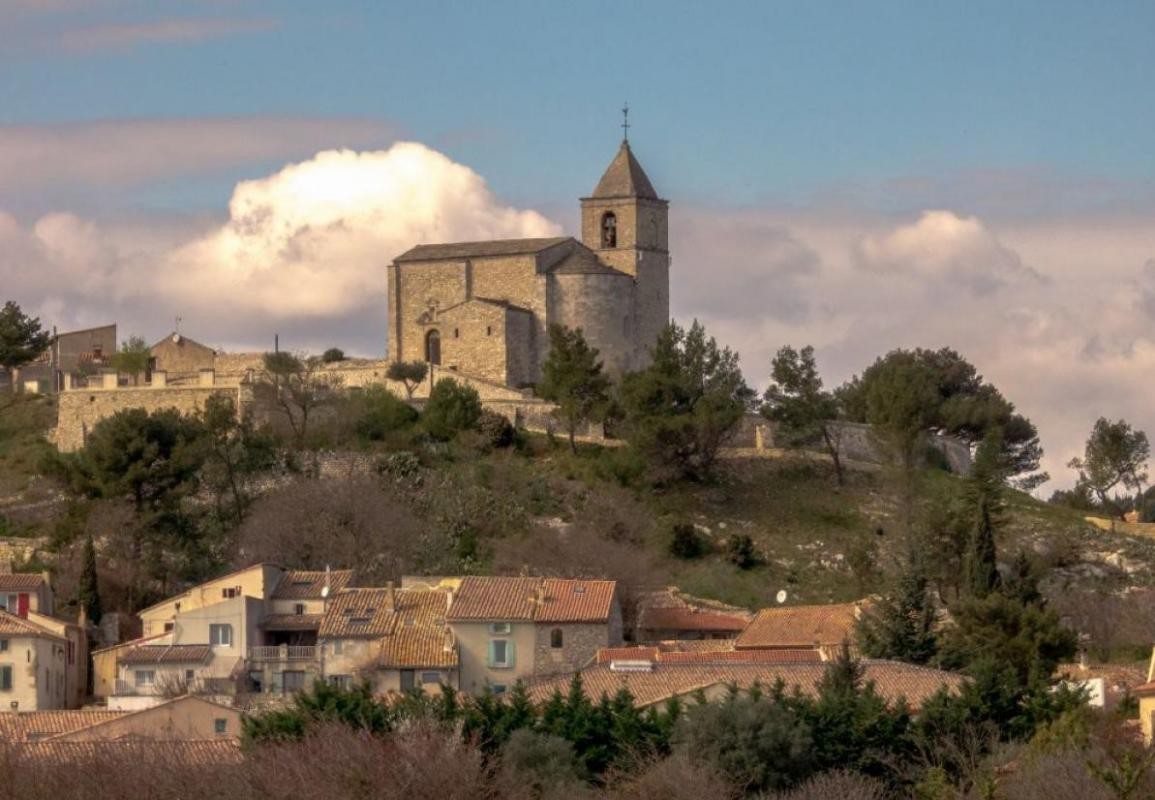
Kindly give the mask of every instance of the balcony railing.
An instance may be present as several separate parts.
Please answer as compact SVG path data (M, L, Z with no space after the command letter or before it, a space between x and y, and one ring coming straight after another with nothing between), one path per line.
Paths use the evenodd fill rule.
M312 645L281 645L277 646L266 646L250 647L249 652L249 661L316 661L319 656L318 646Z

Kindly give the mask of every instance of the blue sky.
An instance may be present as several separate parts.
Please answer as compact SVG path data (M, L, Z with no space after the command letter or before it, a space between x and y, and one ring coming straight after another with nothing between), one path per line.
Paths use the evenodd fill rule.
M763 202L805 203L833 186L983 170L1022 170L1133 181L1153 178L1155 114L1150 81L1155 72L1155 3L1021 2L907 3L495 2L98 2L53 13L1 12L0 122L37 123L154 116L274 115L377 118L477 169L500 194L520 202L552 202L586 190L593 166L605 161L618 136L619 109L624 99L632 103L635 140L664 192L685 201L740 205ZM220 27L191 41L148 36L147 24L196 20ZM139 38L87 43L75 31L140 26ZM185 199L208 204L228 195L232 174L222 175L216 199L209 184Z
M739 350L748 380L761 389L778 346L813 344L828 383L839 383L893 347L956 347L1041 427L1048 466L1061 484L1097 415L1126 418L1155 435L1149 376L1155 372L1155 107L1155 2L1014 2L407 2L335 0L0 0L0 288L61 329L116 320L122 333L158 339L180 315L190 336L230 349L266 347L275 331L289 347L381 355L386 331L384 265L415 242L553 234L576 229L578 197L590 191L620 141L620 107L630 102L634 150L671 207L672 313L683 323L697 317L724 343Z

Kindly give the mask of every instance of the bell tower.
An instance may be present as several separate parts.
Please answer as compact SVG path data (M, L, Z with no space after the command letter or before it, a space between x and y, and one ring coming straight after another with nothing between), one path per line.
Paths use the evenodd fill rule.
M597 254L602 262L633 277L635 281L635 335L639 355L645 354L669 319L669 288L668 201L660 198L632 151L627 137L623 137L620 148L601 178L591 196L581 199L582 221L582 242ZM628 132L628 122L622 126Z

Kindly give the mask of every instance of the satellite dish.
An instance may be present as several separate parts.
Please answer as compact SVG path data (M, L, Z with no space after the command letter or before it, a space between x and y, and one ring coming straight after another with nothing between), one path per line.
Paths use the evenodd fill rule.
M787 596L787 592L784 590L779 590L776 595L776 600L778 604L782 604L786 602Z
M322 599L327 599L330 593L330 588L327 584L321 588L321 595Z

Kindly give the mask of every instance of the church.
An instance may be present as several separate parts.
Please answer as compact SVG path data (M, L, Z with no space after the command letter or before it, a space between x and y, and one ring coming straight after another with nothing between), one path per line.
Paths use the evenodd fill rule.
M644 366L657 336L669 319L668 201L660 198L625 139L591 195L581 199L581 238L561 237L418 245L397 257L388 268L389 361L426 361L435 367L517 389L538 383L549 348L549 327L554 324L581 330L591 346L597 348L608 372L618 373Z

